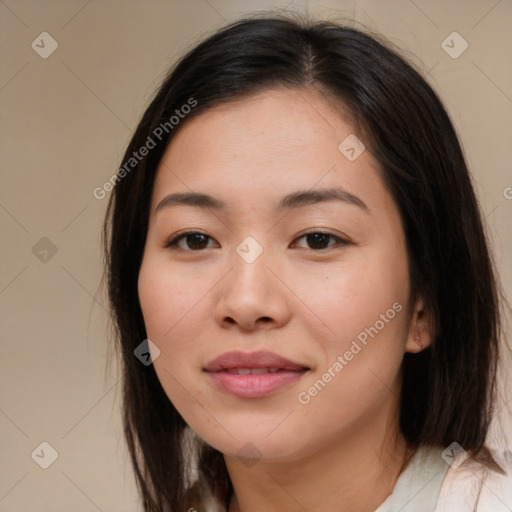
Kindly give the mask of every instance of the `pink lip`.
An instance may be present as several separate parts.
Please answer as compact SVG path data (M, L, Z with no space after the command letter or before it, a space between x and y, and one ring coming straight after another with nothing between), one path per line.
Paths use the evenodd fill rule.
M286 386L299 380L309 369L303 365L294 362L271 352L261 351L250 353L236 351L223 354L206 365L205 370L219 389L229 394L244 398L258 398L266 396ZM240 375L232 372L238 369L279 369L271 373L264 373Z

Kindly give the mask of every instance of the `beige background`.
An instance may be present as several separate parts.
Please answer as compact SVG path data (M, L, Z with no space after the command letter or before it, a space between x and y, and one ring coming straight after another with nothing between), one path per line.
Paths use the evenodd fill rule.
M504 287L512 297L512 193L511 152L512 75L510 53L512 46L512 3L506 0L429 0L293 1L167 0L51 1L1 0L1 67L0 80L2 180L0 191L0 222L2 230L2 265L0 271L0 304L2 320L0 414L1 449L0 480L0 509L6 512L140 511L120 429L118 374L106 373L107 337L105 297L97 293L101 275L100 228L107 201L94 199L92 192L117 170L126 145L150 97L170 64L199 39L244 13L275 7L335 20L351 18L387 36L410 56L443 98L462 138L494 244ZM470 46L459 58L453 60L440 45L451 32L458 31ZM45 440L58 452L58 457L48 469L41 469L30 455ZM44 60L30 45L45 30L59 43L56 51ZM510 404L502 397L499 407L503 424L494 426L494 435L511 437ZM54 255L49 244L48 238L58 251Z

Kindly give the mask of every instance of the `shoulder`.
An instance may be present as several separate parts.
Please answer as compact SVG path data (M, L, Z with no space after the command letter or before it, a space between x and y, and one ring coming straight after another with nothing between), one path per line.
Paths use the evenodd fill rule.
M459 512L512 512L512 452L505 450L501 451L495 450L490 450L491 455L503 470L503 472L489 468L477 460L468 457L467 452L463 450L453 455L452 460L448 461L450 466L443 481L439 495L435 512L451 512L455 510Z

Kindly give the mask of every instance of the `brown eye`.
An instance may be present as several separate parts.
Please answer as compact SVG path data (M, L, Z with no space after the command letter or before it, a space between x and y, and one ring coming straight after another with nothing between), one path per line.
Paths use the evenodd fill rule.
M313 232L303 235L296 240L306 239L307 243L307 248L317 250L327 249L336 245L347 245L349 242L339 237L329 233L319 232ZM335 242L330 244L331 240Z
M198 251L207 248L208 241L211 237L202 233L198 232L187 232L176 236L167 242L166 247L173 249L178 248L187 251ZM180 243L184 240L185 244Z

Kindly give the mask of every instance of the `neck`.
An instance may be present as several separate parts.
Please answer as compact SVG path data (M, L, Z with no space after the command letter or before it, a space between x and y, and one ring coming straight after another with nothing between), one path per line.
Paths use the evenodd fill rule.
M267 462L262 459L254 467L246 467L238 460L226 457L226 462L234 490L228 512L278 512L285 510L292 512L374 512L392 491L399 475L411 453L403 437L397 433L398 429L382 429L382 425L373 424L366 431L360 430L348 439L342 439L335 443L331 443L323 449L291 461ZM388 431L380 438L375 437L375 432Z

